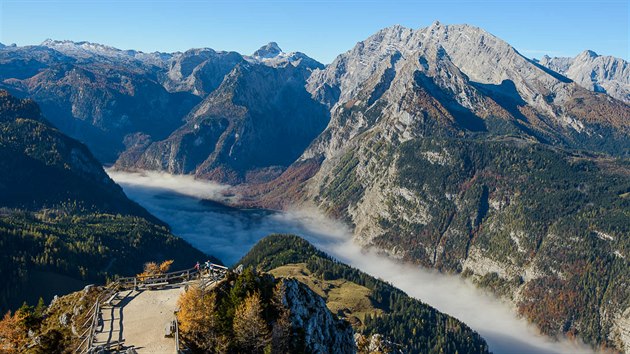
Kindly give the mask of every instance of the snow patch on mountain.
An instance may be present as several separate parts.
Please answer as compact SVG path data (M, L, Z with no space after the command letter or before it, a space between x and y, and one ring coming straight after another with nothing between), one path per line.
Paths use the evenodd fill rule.
M253 57L266 58L271 58L275 57L279 55L283 52L276 42L271 42L266 45L260 48L256 51L254 52Z
M146 53L134 50L124 50L101 44L84 41L77 42L68 40L59 40L47 39L39 45L56 50L68 56L76 58L87 59L91 58L95 55L112 59L121 60L136 60L145 64L162 67L173 55L169 53L156 52L150 53Z
M324 67L324 65L306 55L306 54L299 52L284 52L276 42L270 42L257 50L250 56L244 56L245 60L251 63L258 64L262 64L273 67L282 67L288 65L292 65L297 67L302 65L311 70L316 69L320 69Z

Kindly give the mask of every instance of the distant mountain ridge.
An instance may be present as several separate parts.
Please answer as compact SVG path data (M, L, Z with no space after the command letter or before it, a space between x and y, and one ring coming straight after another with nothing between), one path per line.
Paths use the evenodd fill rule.
M611 96L630 104L630 63L620 58L599 55L591 50L585 50L574 58L566 57L554 57L544 56L540 59L539 63L568 77L584 87L592 91L606 93Z
M133 50L122 50L97 43L47 40L39 46L3 47L0 53L0 86L21 97L31 97L37 100L52 123L68 134L86 143L101 161L112 163L126 150L133 155L140 155L141 146L166 139L179 128L183 127L197 105L219 87L228 74L239 64L263 65L281 70L289 65L314 73L308 80L307 89L317 101L329 105L338 99L334 90L341 89L348 95L347 85L355 85L363 81L358 73L350 79L354 84L344 83L326 88L331 82L320 81L324 66L301 52L286 53L273 41L249 56L233 52L216 51L208 48L192 49L182 53L145 53ZM586 116L590 115L565 99L570 97L581 101L579 90L564 88L555 93L555 82L536 72L545 69L544 63L535 63L541 70L526 69L529 75L513 75L519 70L530 67L532 61L523 57L502 41L486 32L482 34L488 46L505 54L483 60L499 60L504 71L481 69L494 67L492 63L479 61L483 53L467 44L468 32L476 36L484 31L470 26L445 26L437 22L425 29L413 30L395 26L384 31L400 32L381 35L398 36L406 42L391 43L402 49L397 52L414 51L414 44L422 43L424 38L432 37L448 54L449 60L480 90L495 96L497 91L509 96L492 98L496 101L515 97L507 85L514 83L519 95L535 112L516 112L520 119L537 120L541 112L543 116L559 115L562 127L580 126L573 116ZM621 124L627 120L615 118L620 108L589 96L589 104ZM611 152L605 141L591 141L589 149L602 149ZM612 86L623 88L625 84L619 80L607 85L612 95L619 98ZM569 132L569 136L554 137L556 143L565 143L557 140L575 140L575 132ZM458 38L465 48L453 52L454 38ZM248 178L222 177L229 182L242 182ZM380 62L383 53L375 53L376 57L367 60L372 63ZM579 80L575 81L593 90L593 85ZM520 106L517 100L510 104L515 109ZM215 149L210 149L205 152L209 158ZM129 166L128 155L121 164ZM356 67L357 71L367 73L364 68ZM624 72L620 70L616 77L623 77ZM397 49L392 47L386 50L394 53ZM554 102L547 103L552 94ZM314 87L323 84L323 90ZM584 140L597 140L591 137Z
M299 156L311 140L321 132L327 123L329 113L311 98L305 88L305 81L313 70L323 68L321 64L300 52L284 53L277 44L267 45L253 55L246 56L233 52L220 52L209 49L194 49L181 53L146 53L130 50L125 51L95 43L47 40L39 46L4 48L0 51L0 88L6 88L18 96L35 98L53 124L66 133L86 143L101 161L111 163L120 158L118 165L127 168L152 168L177 173L191 173L233 183L258 178L269 179L285 168ZM272 148L253 169L245 167L261 150L250 148L249 140ZM291 141L286 152L276 146L287 136ZM197 145L179 141L184 136L198 142L206 141ZM214 127L196 132L194 126L205 127L206 122ZM287 155L275 160L269 158L272 153ZM173 148L167 155L162 149L168 146ZM258 134L262 129L268 130L266 134ZM256 126L258 131L254 134L251 129Z
M200 99L189 93L170 93L158 82L157 73L160 68L143 62L126 55L96 55L80 46L71 45L70 55L45 46L9 47L0 50L0 87L19 97L28 97L36 100L49 120L62 131L75 138L86 143L93 153L102 161L113 162L124 147L124 137L139 131L157 138L165 137L180 124L181 119Z
M120 60L136 60L147 65L153 65L161 67L165 65L168 60L172 58L174 54L160 52L146 53L134 50L124 50L101 44L84 41L77 42L66 40L59 40L47 39L39 45L41 46L56 50L71 57L78 58L89 58L95 55Z

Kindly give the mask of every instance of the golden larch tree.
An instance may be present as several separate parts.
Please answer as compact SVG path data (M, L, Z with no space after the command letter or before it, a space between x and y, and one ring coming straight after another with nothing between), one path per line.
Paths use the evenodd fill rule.
M233 324L234 333L236 341L243 350L252 353L262 353L267 345L269 345L271 339L271 335L267 324L262 316L261 298L259 292L254 292L243 301L236 309Z
M0 352L9 354L21 352L27 341L27 331L25 325L25 314L20 311L16 311L12 316L10 311L8 311L0 322Z
M206 351L212 351L219 340L216 328L216 321L214 309L216 297L214 293L205 292L197 286L192 286L178 298L178 304L179 310L177 313L177 318L179 325L180 332L185 339L191 342L200 349Z

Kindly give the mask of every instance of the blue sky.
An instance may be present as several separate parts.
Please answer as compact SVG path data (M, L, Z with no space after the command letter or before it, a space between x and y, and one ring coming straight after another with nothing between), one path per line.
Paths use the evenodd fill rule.
M146 51L181 51L195 47L208 47L220 50L233 50L247 55L268 41L276 41L286 51L301 51L325 63L332 61L335 56L352 48L355 43L366 38L381 28L396 24L417 28L428 26L436 20L446 24L467 23L481 27L509 42L526 56L539 58L546 53L552 56L573 56L587 48L602 54L630 59L629 38L629 0L586 1L582 0L535 0L531 1L491 0L465 1L357 0L257 1L249 0L213 1L189 0L0 0L0 43L24 45L41 43L45 38L83 40L106 44L125 49L136 49Z

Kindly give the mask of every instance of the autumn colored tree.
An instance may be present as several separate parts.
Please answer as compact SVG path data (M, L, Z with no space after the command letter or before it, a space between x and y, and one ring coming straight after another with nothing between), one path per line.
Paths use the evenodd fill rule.
M12 316L10 311L8 311L0 322L0 352L9 354L22 352L21 350L27 343L27 330L25 324L25 319L26 315L21 311L16 311Z
M270 354L301 353L306 352L304 338L298 333L294 336L294 331L290 317L291 313L284 302L284 288L273 276L255 271L249 268L240 273L227 272L226 279L202 291L197 287L190 287L185 294L180 295L178 316L181 338L192 353L261 353Z
M186 292L181 295L178 301L179 310L177 316L180 332L187 342L192 344L201 351L215 351L215 347L220 340L214 310L216 299L216 294L205 292L197 286L190 286Z
M166 260L159 264L152 262L148 262L144 264L144 271L137 276L142 279L153 277L164 274L168 272L171 266L174 261L172 260Z
M244 299L241 305L237 307L234 318L233 325L235 340L243 351L251 353L263 353L266 347L270 344L271 336L268 326L262 316L262 310L260 293L255 292Z
M167 261L163 261L159 266L159 273L162 274L167 273L170 269L171 265L173 264L174 260L165 260Z

